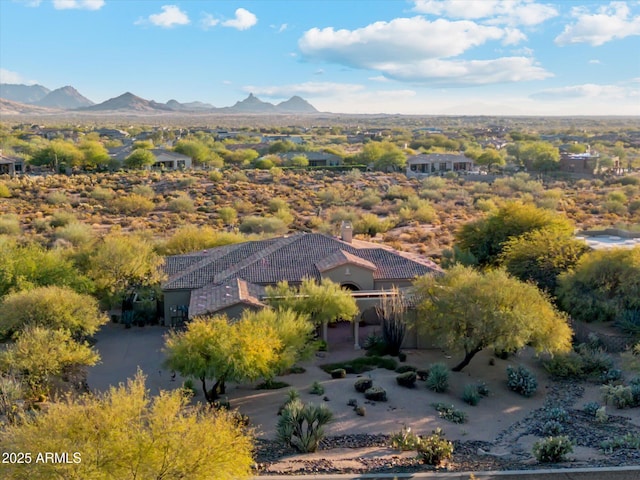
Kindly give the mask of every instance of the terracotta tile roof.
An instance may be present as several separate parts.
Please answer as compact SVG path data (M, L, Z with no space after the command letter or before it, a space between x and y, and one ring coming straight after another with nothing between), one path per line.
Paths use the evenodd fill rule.
M339 256L371 269L375 268L373 274L375 280L386 280L409 279L429 273L442 271L437 265L426 258L399 252L387 247L367 242L354 241L350 244L323 234L312 233L294 235L259 241L253 241L211 249L190 254L168 257L165 266L169 279L163 285L163 290L198 289L210 285L220 285L234 278L239 278L251 283L262 285L274 284L284 279L293 284L301 282L303 278L308 277L320 280L321 276L318 264L323 268L339 260Z
M341 249L337 252L315 263L316 268L322 273L339 266L347 264L354 264L373 271L377 270L376 265L369 261L356 256Z
M260 286L249 283L241 279L236 278L218 285L208 285L192 292L189 307L189 316L193 317L206 314L212 314L224 309L240 303L264 308L265 304L260 301L260 297L264 294L264 288Z

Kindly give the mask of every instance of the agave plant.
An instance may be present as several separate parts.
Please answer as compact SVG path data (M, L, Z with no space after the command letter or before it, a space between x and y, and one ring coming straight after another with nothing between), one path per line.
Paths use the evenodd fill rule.
M305 404L297 398L287 404L283 410L277 425L277 435L278 441L291 446L303 453L316 452L320 441L324 438L325 434L323 427L331 421L333 417L332 413L325 404L316 405L312 403Z

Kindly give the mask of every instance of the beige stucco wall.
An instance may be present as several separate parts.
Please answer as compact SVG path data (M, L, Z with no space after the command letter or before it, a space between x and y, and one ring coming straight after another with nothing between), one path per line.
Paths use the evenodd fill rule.
M243 303L239 303L234 305L233 305L224 309L215 312L215 315L226 315L229 319L233 319L238 320L242 315L243 311L248 310L252 311L256 311L259 309L256 306Z
M172 314L173 316L172 309L180 305L189 305L191 293L190 290L173 290L169 291L164 291L164 312L165 324L169 324Z
M327 278L338 284L349 283L353 284L361 290L370 290L374 289L373 271L353 264L346 264L334 268L321 273L322 278ZM347 270L348 269L349 273L347 276Z
M412 280L385 280L387 281L375 280L373 290L391 290L394 286L400 288L408 287L412 286Z

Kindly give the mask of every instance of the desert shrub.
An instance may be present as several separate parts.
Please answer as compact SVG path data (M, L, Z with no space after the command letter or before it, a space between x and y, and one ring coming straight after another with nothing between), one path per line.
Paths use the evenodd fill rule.
M439 393L443 393L448 389L449 383L449 368L445 364L441 363L437 363L430 365L428 375L426 379L426 384L427 388L435 392Z
M573 452L573 445L570 439L566 436L559 436L555 437L550 437L535 443L533 447L533 454L539 462L546 463L555 463L563 461L568 453Z
M454 449L452 442L444 439L444 434L441 429L437 428L430 436L421 438L417 446L418 458L424 463L430 465L438 465L444 461L452 457Z
M404 352L400 351L398 354L398 360L401 362L405 362L407 358L407 354Z
M374 193L369 193L362 196L358 202L359 206L365 209L370 209L377 205L381 202L381 198Z
M396 373L417 372L417 368L413 366L409 365L399 365L395 370Z
M610 370L614 367L614 363L613 358L602 349L593 347L585 344L582 344L575 348L582 359L584 373L588 376L599 375Z
M190 213L195 211L194 201L186 194L181 194L177 197L172 199L167 203L167 207L169 211L176 213Z
M152 199L155 197L155 193L154 189L150 186L146 185L137 185L132 188L131 193L148 199Z
M277 381L272 379L268 379L256 385L256 390L276 390L284 388L291 386L287 383L282 381Z
M604 384L613 384L622 380L623 376L622 369L613 368L601 374L600 379Z
M208 179L213 182L215 183L219 182L223 180L224 176L221 171L215 170L208 174Z
M444 403L439 402L432 405L439 414L440 417L453 423L461 424L467 422L467 414L464 412L455 408L456 407L452 405L448 405Z
M354 386L355 390L361 393L363 393L374 385L372 379L368 378L358 378L354 384Z
M0 216L0 235L18 235L21 233L21 229L19 219L16 215L11 214L8 214Z
M363 406L356 406L354 410L358 416L365 416L366 414L366 408Z
M380 233L386 232L395 226L395 222L391 217L381 218L372 213L363 213L358 220L355 221L353 225L353 231L357 234L364 234L373 237Z
M600 446L604 453L609 454L619 449L640 449L640 434L628 433L624 435L616 437L602 442Z
M543 366L545 369L552 377L560 379L577 378L582 378L584 375L584 363L582 357L574 352L566 354L558 354L547 360L543 361Z
M325 437L324 426L332 420L333 415L326 405L315 405L311 403L305 404L298 399L295 399L287 404L282 411L276 427L277 437L279 441L294 448L303 453L316 452L320 441Z
M478 392L481 397L487 397L490 393L490 391L487 385L483 382L479 382L476 384L476 388Z
M11 196L11 192L7 185L1 182L0 183L0 198L10 198Z
M354 409L358 406L358 402L357 399L354 399L352 398L348 400L347 405L353 407L354 407Z
M602 406L596 411L595 418L598 423L606 423L608 420L608 415L606 411L606 406Z
M569 415L565 408L559 407L553 407L546 411L546 418L550 420L561 422L565 422L569 419Z
M51 227L56 228L63 227L71 223L78 222L75 216L73 213L61 210L55 211L49 223Z
M533 373L523 366L519 366L516 368L509 366L507 368L507 384L509 389L526 397L529 397L533 395L537 389L537 380Z
M429 374L429 370L419 369L416 371L417 377L418 379L422 381L426 381L426 378L427 380Z
M113 209L118 213L126 215L135 215L139 216L146 215L154 209L154 203L147 198L137 194L132 193L130 195L118 197L111 202Z
M103 202L111 200L115 197L115 193L112 189L108 188L104 188L97 186L89 193L89 197L100 202Z
M345 369L341 368L331 370L330 374L333 379L337 379L346 378L347 373Z
M310 393L316 395L323 395L325 392L324 386L317 381L314 381L310 389Z
M561 423L555 420L548 420L542 425L541 432L543 436L547 437L552 436L556 436L562 433L564 429Z
M412 371L407 372L403 373L396 376L396 380L398 385L406 387L411 388L415 387L415 383L417 378L416 373Z
M223 207L218 210L218 214L222 220L226 225L231 225L236 223L238 215L237 211L232 207Z
M295 388L291 388L287 393L287 397L284 403L280 406L278 410L277 415L281 415L283 410L291 403L297 400L300 400L300 396L299 392Z
M279 234L285 233L287 230L287 226L281 219L274 217L247 216L242 221L238 229L243 233L256 233Z
M410 427L409 428L404 425L402 430L391 435L390 442L390 447L397 450L406 451L416 450L420 441L420 437L412 431Z
M51 205L60 205L66 203L68 203L69 200L67 196L64 192L58 191L54 191L47 195L46 200L47 203Z
M383 337L375 332L370 332L364 340L363 347L365 350L367 355L377 356L386 355L388 347Z
M320 368L329 374L333 370L340 368L344 368L348 374L358 374L378 368L383 368L389 370L395 370L397 367L397 362L392 358L388 358L376 356L366 356L347 361L321 365Z
M583 407L583 411L588 415L595 417L595 416L597 412L600 408L600 404L597 402L587 402Z
M387 401L387 393L382 387L378 386L373 386L366 390L365 389L364 395L367 400L374 401Z
M93 237L93 231L90 225L78 222L73 222L55 230L55 237L66 240L75 246L83 245L89 243Z
M603 397L603 402L607 405L611 404L617 408L622 409L634 406L634 401L631 387L623 385L603 385L601 388L601 393Z
M462 397L462 400L466 403L472 406L476 406L478 404L481 397L476 384L468 384L464 386Z
M191 396L195 396L197 394L197 390L194 383L193 379L188 379L184 380L182 387L185 392L189 395Z

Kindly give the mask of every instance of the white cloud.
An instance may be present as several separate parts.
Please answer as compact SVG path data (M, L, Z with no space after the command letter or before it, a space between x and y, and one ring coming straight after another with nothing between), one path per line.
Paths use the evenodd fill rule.
M235 18L222 22L222 26L228 27L235 28L239 30L245 30L250 28L257 24L258 19L257 19L256 15L247 10L243 8L238 8L235 12Z
M526 35L518 29L514 28L505 28L505 35L502 41L503 45L516 45L523 41L527 40Z
M458 55L473 47L483 44L490 40L499 40L506 37L506 32L502 28L481 25L468 21L457 21L453 22L443 19L439 19L432 22L418 16L411 18L399 18L386 22L376 22L365 27L354 30L335 30L331 27L322 29L313 28L305 32L298 43L300 49L305 56L312 59L329 61L360 68L369 68L372 64L387 61L411 62L417 60L431 58L450 57Z
M28 80L18 73L0 67L0 83L11 84L25 84L29 85L37 83L36 81L32 80Z
M23 4L28 7L38 7L41 3L42 0L13 0L14 2Z
M555 39L555 43L561 46L580 43L587 43L593 46L599 46L610 41L640 34L640 15L632 16L628 5L624 2L612 2L608 5L599 7L595 14L584 7L573 7L571 15L576 19L574 23L565 26L564 31Z
M479 85L528 81L545 79L554 75L534 63L534 59L527 57L503 57L490 60L452 60L430 59L412 63L399 63L391 62L377 65L377 69L383 72L385 76L397 80L440 85Z
M275 86L266 86L260 87L251 85L243 87L244 92L252 93L268 97L281 98L293 95L320 96L328 96L348 94L352 94L364 90L364 85L327 82L304 82L304 83Z
M590 64L601 64L602 62L600 60L596 59L592 59L587 62Z
M206 29L209 28L213 27L219 24L220 20L215 18L212 14L205 13L201 21L201 23L202 27Z
M637 100L640 95L640 89L622 85L605 85L588 83L588 84L575 85L555 88L546 89L531 95L531 98L538 99L554 100L565 99L587 99L610 100L622 100L633 99ZM639 107L635 108L640 111Z
M152 14L146 19L141 19L135 22L137 24L142 24L149 23L164 28L171 28L178 25L186 25L190 23L188 15L175 5L165 5L161 7L162 13Z
M286 23L284 23L280 25L270 25L270 29L271 28L277 31L277 33L281 33L288 29L288 24Z
M538 3L532 0L414 0L414 11L425 14L444 16L450 18L476 20L482 19L485 23L532 26L537 25L558 15L558 11L551 5Z
M101 9L105 4L105 0L53 0L53 4L54 8L59 10L70 9L97 10Z
M368 80L376 82L387 83L385 82L390 82L390 79L382 75L378 75L378 76L369 77Z

